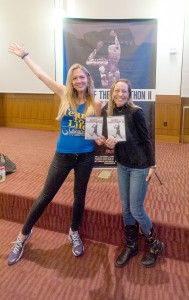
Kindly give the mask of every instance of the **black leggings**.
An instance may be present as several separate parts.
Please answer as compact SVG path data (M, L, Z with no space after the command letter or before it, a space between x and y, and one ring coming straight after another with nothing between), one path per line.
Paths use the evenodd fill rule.
M72 154L67 154L55 153L54 157L51 163L43 190L37 199L33 204L22 229L22 234L25 235L29 234L32 228L37 221L40 217L49 203L51 202L63 183L72 169L74 170L74 200L72 214L72 219L71 228L73 231L77 231L81 222L83 215L85 204L85 199L87 188L87 186L94 163L94 152L88 152L90 153Z

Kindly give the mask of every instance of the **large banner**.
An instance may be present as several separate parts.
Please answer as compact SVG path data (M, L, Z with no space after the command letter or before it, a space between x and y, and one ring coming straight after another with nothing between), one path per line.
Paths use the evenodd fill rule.
M132 97L135 103L141 107L144 111L148 128L152 139L153 145L155 145L155 130L154 126L155 112L156 67L157 31L157 19L127 20L102 20L80 19L64 19L63 28L63 76L65 84L68 69L74 63L79 63L85 66L89 71L93 78L95 86L95 97L101 100L103 108L105 109L108 99L110 87L115 80L121 78L126 78L130 80L132 84ZM105 168L115 166L113 151L109 150L104 147L96 147L96 157L95 166Z

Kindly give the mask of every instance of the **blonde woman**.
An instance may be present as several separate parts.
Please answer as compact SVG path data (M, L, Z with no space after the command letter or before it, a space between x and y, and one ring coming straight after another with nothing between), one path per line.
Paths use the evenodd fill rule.
M84 136L85 126L85 116L99 116L101 113L101 105L100 101L94 98L93 87L93 81L90 74L85 67L79 64L75 64L70 67L67 77L66 86L58 83L48 76L30 57L29 53L20 45L14 43L9 46L9 52L18 56L41 81L56 94L60 97L61 102L57 118L60 122L60 132L56 147L55 155L50 165L45 183L42 192L32 206L25 223L12 248L8 258L8 265L14 264L21 259L26 241L31 237L33 227L42 214L49 203L51 202L65 180L72 169L74 170L74 198L72 216L72 220L68 236L69 240L72 245L72 251L75 256L81 256L84 252L84 246L78 231L83 216L87 186L94 162L94 140L85 140ZM99 137L95 141L99 145L103 144L103 138Z
M116 260L116 267L124 267L130 259L138 253L138 240L139 226L144 236L148 250L142 259L141 264L146 267L153 267L164 247L164 243L157 239L155 230L151 221L144 208L145 197L149 181L155 169L155 162L154 153L142 109L134 104L132 100L131 84L129 80L125 79L119 79L111 86L108 107L108 116L124 116L125 118L126 141L116 143L115 139L111 138L106 140L106 146L112 149L115 149L115 159L117 162L117 168L119 189L122 205L122 211L125 228L126 241L126 245L122 252L118 256Z

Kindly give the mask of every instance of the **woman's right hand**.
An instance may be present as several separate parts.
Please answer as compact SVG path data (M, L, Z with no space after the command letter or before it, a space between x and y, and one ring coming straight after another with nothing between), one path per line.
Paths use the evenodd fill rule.
M18 56L18 57L22 57L26 52L23 46L24 45L19 45L16 43L12 43L8 48L8 50L9 52L14 54Z

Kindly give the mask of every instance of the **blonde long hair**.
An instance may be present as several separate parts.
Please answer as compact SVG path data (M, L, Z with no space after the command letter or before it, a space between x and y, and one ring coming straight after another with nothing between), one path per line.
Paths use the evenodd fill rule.
M127 84L128 88L129 96L126 103L127 103L128 106L135 108L140 108L140 107L134 104L132 98L132 94L131 83L128 79L120 78L122 79L117 79L112 85L110 89L108 105L107 112L109 116L111 116L113 115L113 111L116 106L116 105L113 98L113 94L115 87L118 82L122 82Z
M88 85L86 91L86 105L85 114L86 116L90 116L94 115L95 111L94 89L94 85L93 80L90 74L87 69L83 66L79 64L73 64L70 68L67 75L66 85L67 91L65 95L61 98L61 101L58 113L56 120L61 120L62 118L66 113L68 108L71 107L72 110L75 114L77 111L77 107L76 100L78 99L78 95L77 91L73 88L72 81L73 71L77 69L79 69L83 71L87 77L88 79Z

